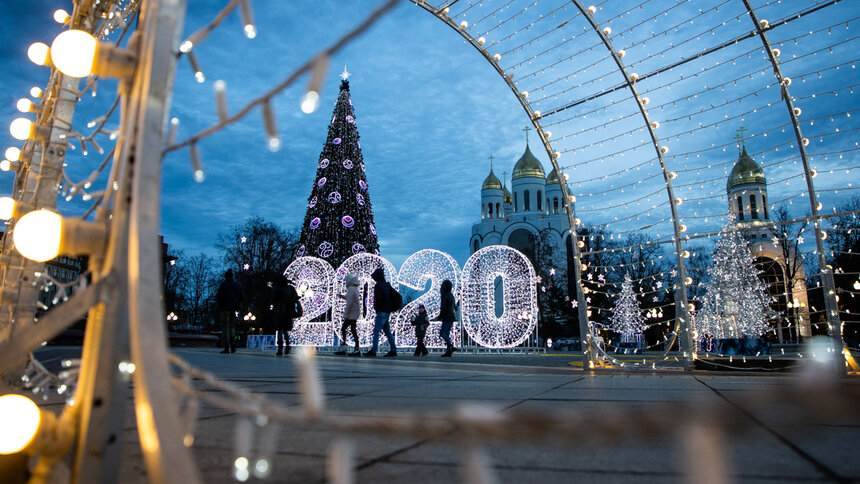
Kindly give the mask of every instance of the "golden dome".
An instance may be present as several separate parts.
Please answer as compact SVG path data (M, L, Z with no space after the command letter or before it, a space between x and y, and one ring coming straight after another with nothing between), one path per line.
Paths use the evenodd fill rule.
M500 181L497 177L493 172L492 167L489 174L483 182L482 186L482 190L495 189L502 189L502 185Z
M727 181L727 192L737 186L748 184L766 184L766 179L762 168L748 155L744 146L742 152L732 170Z
M503 202L506 203L512 203L512 196L510 192L505 185L503 188Z
M546 176L542 165L532 153L528 145L527 146L525 152L515 164L513 172L512 179L515 179L529 177L539 177L543 178Z
M557 185L559 180L557 174L556 170L553 167L553 170L547 176L546 180L545 185L549 186L550 185Z

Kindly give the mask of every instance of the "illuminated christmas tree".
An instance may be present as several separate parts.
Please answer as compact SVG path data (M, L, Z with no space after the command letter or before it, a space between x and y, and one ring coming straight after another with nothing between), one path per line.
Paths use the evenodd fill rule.
M767 330L767 320L769 312L769 299L764 285L758 277L759 271L755 266L748 242L738 230L732 230L735 221L731 218L721 231L712 265L707 271L706 292L696 319L696 325L699 337L728 338L756 338Z
M609 319L610 321L609 328L620 334L622 343L631 343L636 341L635 335L643 332L646 326L639 304L633 289L633 283L629 274L625 274L625 279L622 284L622 290L617 296L615 308Z
M340 91L328 130L327 139L320 155L316 175L308 203L299 243L295 256L314 256L326 260L335 268L352 255L363 252L379 254L379 249L357 126L349 89L348 72L344 69Z

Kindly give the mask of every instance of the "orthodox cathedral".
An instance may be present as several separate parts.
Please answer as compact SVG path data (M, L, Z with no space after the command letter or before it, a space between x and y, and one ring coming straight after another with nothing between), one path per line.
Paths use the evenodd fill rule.
M505 245L518 249L534 260L534 250L537 239L560 250L569 237L569 222L563 206L573 197L568 187L568 194L563 194L558 182L558 176L554 169L547 176L540 161L533 155L526 140L525 151L513 167L510 192L506 183L502 183L492 169L492 156L490 172L483 182L481 190L481 220L473 225L470 243L471 254L488 245Z

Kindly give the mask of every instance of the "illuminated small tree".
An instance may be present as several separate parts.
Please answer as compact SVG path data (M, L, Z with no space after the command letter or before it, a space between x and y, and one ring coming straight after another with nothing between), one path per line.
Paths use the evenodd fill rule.
M621 291L616 298L616 304L612 314L609 319L610 323L609 328L620 334L622 343L631 343L636 341L635 335L643 332L646 326L645 320L635 293L633 289L633 283L629 274L626 274L623 282Z
M700 310L697 315L696 323L699 336L710 336L716 338L753 338L758 337L767 330L767 318L769 311L769 298L764 285L759 278L759 270L755 267L749 244L739 231L733 230L734 220L730 219L721 231L712 265L708 270L708 281Z

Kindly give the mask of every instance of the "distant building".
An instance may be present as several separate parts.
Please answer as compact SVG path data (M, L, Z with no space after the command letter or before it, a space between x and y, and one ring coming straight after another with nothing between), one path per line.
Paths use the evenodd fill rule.
M490 173L483 182L481 189L481 220L472 225L472 233L469 241L471 253L489 245L507 245L521 251L535 263L535 252L538 242L549 244L567 257L566 245L570 243L569 222L563 206L573 197L568 187L568 194L563 194L555 170L546 175L542 164L532 153L527 143L524 153L514 164L511 180L511 192L495 174L491 163Z
M762 270L760 277L767 286L769 295L774 299L771 304L771 309L781 314L773 321L777 329L777 337L780 342L798 340L798 336L806 337L811 335L811 326L805 281L806 277L802 264L798 264L798 269L792 282L786 273L786 260L782 248L778 247L778 241L771 229L767 193L767 183L762 167L748 155L745 147L741 141L741 152L728 178L726 187L729 211L735 218L737 226L743 229L743 235L750 243L750 248L757 266ZM791 288L792 301L789 301L787 287ZM796 257L792 250L790 257Z

